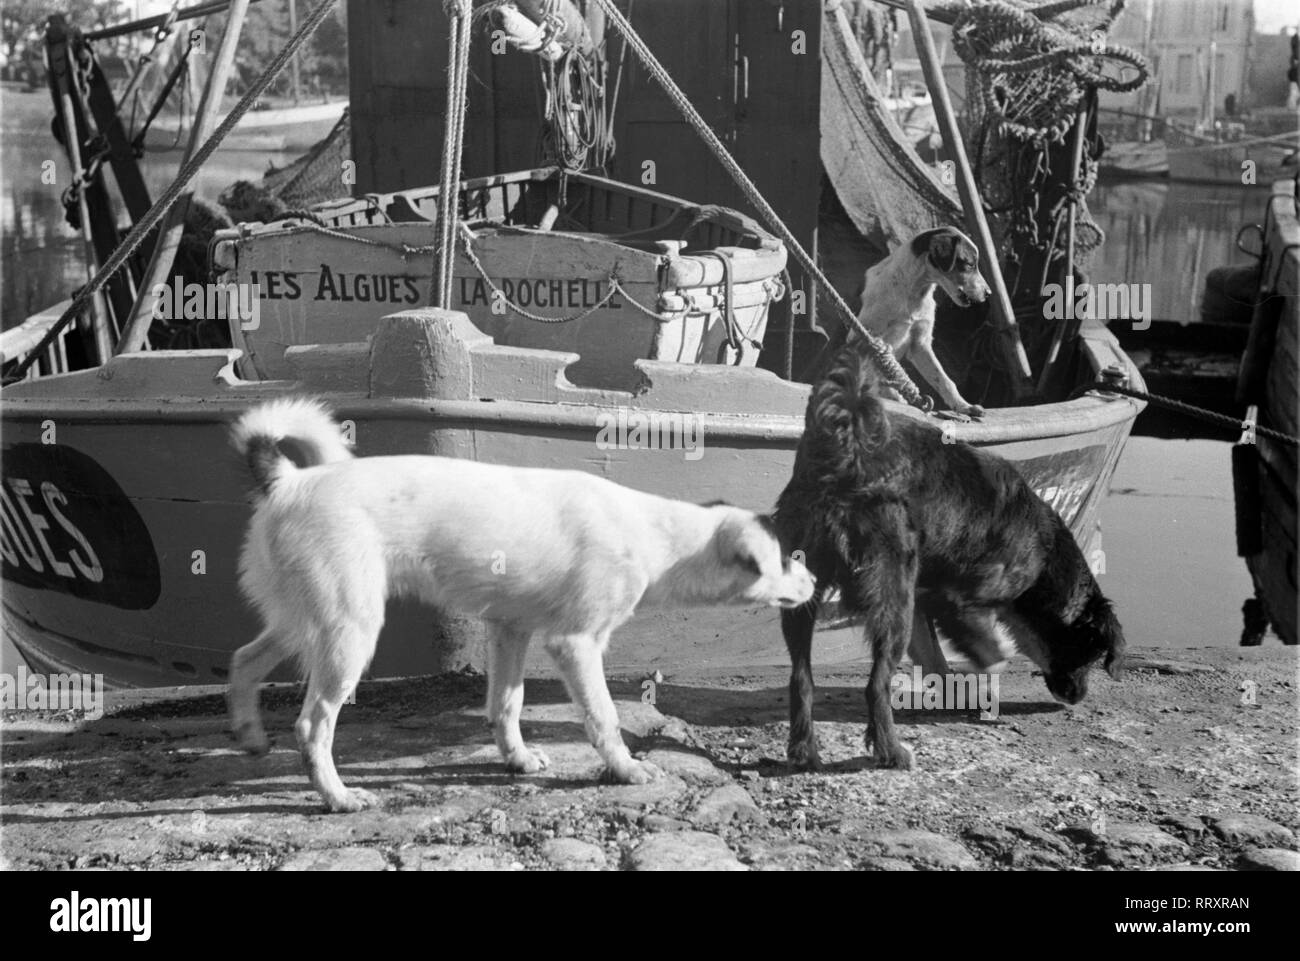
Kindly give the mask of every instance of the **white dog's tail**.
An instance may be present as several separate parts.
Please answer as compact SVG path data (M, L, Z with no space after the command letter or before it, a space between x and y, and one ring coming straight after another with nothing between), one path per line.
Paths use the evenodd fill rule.
M232 441L237 450L246 458L260 493L268 494L286 471L350 459L353 454L325 404L309 398L287 397L260 405L248 411L237 421L232 430Z

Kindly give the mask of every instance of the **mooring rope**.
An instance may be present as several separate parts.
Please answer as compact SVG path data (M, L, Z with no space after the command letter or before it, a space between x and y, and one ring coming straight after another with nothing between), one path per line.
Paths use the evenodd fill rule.
M183 193L186 187L229 133L265 92L301 45L314 33L334 5L335 0L322 0L308 16L299 29L188 163L183 166L171 184L148 211L141 217L92 278L77 294L70 305L36 345L5 379L6 385L23 379L27 371L49 347L64 328L82 313L106 282L122 267Z
M680 112L743 192L746 198L778 233L797 261L823 292L846 325L856 330L887 383L901 394L908 403L925 410L929 404L896 359L891 348L867 330L765 198L727 150L721 141L642 40L612 0L598 0L607 16Z
M1071 400L1091 391L1114 393L1145 401L1227 429L1252 432L1257 435L1293 447L1300 446L1300 438L1228 415L1196 406L1174 398L1142 391L1108 382L1104 380L1079 387L1071 395Z
M446 112L438 211L437 236L434 271L429 302L444 310L450 309L451 293L454 272L456 231L459 215L459 186L468 98L468 70L473 12L470 0L444 0L444 7L449 23Z

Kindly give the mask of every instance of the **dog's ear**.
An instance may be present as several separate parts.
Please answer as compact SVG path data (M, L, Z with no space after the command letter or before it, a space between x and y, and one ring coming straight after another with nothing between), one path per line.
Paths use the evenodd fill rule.
M738 524L733 516L723 521L715 531L714 540L718 558L724 566L738 568L755 575L761 575L761 566L746 531L747 525Z
M948 231L937 231L931 236L928 246L928 259L935 268L945 273L951 272L955 265L959 241L956 235Z

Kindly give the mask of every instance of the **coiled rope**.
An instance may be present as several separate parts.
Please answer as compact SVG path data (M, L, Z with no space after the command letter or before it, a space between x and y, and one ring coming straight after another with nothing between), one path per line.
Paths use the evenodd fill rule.
M684 118L694 129L754 207L780 236L801 267L812 277L847 327L855 329L886 382L910 404L922 409L928 409L929 404L895 358L891 348L865 328L786 225L730 154L712 129L697 111L611 0L597 0L617 29Z
M1002 135L1030 141L1061 141L1074 121L1080 101L1089 87L1120 93L1133 91L1145 83L1149 70L1146 59L1134 49L1105 42L1100 29L1084 36L1085 25L1052 20L1059 16L1103 4L1108 0L1074 0L1028 7L1003 0L983 0L960 7L952 28L953 47L968 68L968 96L972 109L972 126L995 123ZM1132 74L1125 77L1106 74L1107 65ZM1115 15L1113 3L1103 17L1108 25Z
M311 12L298 30L217 128L179 172L171 184L148 211L141 217L92 278L77 294L70 305L50 328L38 344L20 361L5 379L6 384L21 380L29 369L45 352L66 326L83 313L97 293L141 245L150 231L159 223L224 139L259 99L288 63L293 55L312 35L333 7L336 0L322 0Z

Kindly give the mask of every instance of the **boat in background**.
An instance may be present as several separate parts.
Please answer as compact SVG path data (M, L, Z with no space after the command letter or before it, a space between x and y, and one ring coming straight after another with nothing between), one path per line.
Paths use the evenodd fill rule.
M770 307L786 295L784 245L750 218L719 206L698 206L670 196L591 175L550 167L469 180L460 185L461 232L450 302L500 345L572 352L579 356L565 374L576 385L631 390L636 386L633 361L640 358L692 364L755 366L765 335ZM217 282L265 287L258 325L247 330L232 324L233 345L244 352L244 376L263 380L291 376L285 350L302 343L355 342L370 336L387 313L424 302L433 270L439 189L435 187L343 199L314 206L312 215L216 232L212 252Z
M321 103L275 106L249 112L223 142L223 147L231 150L277 152L294 152L308 150L328 135L341 118L348 105L348 99L337 99ZM189 122L178 121L173 115L158 118L150 127L143 140L144 148L154 151L181 150L188 138Z
M1102 176L1120 179L1155 178L1168 178L1170 171L1168 147L1163 140L1138 141L1134 140L1120 141L1107 144L1099 162L1099 172Z

